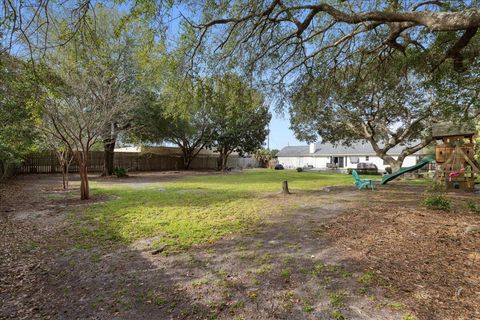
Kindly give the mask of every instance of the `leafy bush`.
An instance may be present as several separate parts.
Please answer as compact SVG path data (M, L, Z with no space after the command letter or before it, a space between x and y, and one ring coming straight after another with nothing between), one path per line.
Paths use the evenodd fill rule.
M431 194L439 194L437 193L444 194L446 191L446 185L442 183L439 183L435 182L431 184L430 184L426 190L426 193Z
M127 169L121 167L117 167L113 169L114 176L115 174L118 178L122 177L126 177L127 175Z
M255 159L259 161L262 167L268 167L269 161L275 158L278 151L277 149L269 150L270 149L265 149L261 148L263 149L258 149L253 156Z
M336 309L334 309L331 314L332 319L337 320L345 320L345 318L341 312L340 310Z
M438 210L448 211L451 207L451 202L448 198L443 195L439 194L434 194L427 196L424 200L424 202L425 206L431 209Z
M467 199L466 204L466 208L470 211L476 213L480 213L480 207L476 202L476 201L471 199Z
M440 183L433 183L426 189L425 194L424 205L428 208L436 210L440 210L447 211L451 209L451 201L445 196L446 186Z
M303 172L303 168L299 167L297 167L296 170L298 172Z
M347 174L351 175L353 170L354 170L358 171L356 172L360 174L377 175L381 175L380 174L377 169L373 168L368 168L358 169L347 168Z
M0 180L10 177L14 176L19 171L21 164L20 160L12 158L13 159L5 160L0 159Z

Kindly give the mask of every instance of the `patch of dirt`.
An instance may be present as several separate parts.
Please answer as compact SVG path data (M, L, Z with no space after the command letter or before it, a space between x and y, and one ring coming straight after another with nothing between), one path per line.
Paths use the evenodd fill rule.
M480 319L480 233L465 233L467 225L480 225L480 215L467 212L459 202L456 206L457 210L452 212L428 210L418 205L422 199L423 187L396 186L383 189L373 195L363 209L359 207L340 217L332 223L325 226L325 234L338 245L347 249L348 256L357 264L368 268L381 278L384 285L391 287L390 296L405 302L413 308L419 319ZM478 199L479 196L453 193L448 195L454 199L465 198ZM388 200L393 199L392 203L399 202L398 194L401 194L406 206L388 205Z
M300 192L287 196L276 194L264 195L270 201L264 211L275 212L244 234L231 234L214 243L194 247L184 252L164 252L152 255L152 245L158 238L141 239L129 246L106 242L96 247L78 247L76 237L81 230L66 217L74 209L76 214L82 214L82 206L109 199L95 197L88 203L77 201L77 192L66 193L58 189L61 176L29 175L0 184L0 209L2 220L0 247L0 319L13 319L242 319L402 319L407 313L415 313L421 319L478 319L478 263L479 234L464 234L465 225L478 222L477 216L460 212L447 214L424 210L418 207L421 187L388 186L378 191L357 191L349 187L331 187L316 191ZM100 183L128 184L141 188L147 184L172 181L189 175L222 174L214 172L154 172L133 175L127 179L97 178ZM374 271L379 277L368 282L369 271ZM78 188L78 180L72 179L72 188Z
M149 184L163 182L169 182L188 177L194 176L217 175L221 175L228 174L223 172L210 170L201 171L185 170L182 171L163 171L141 172L135 172L131 173L126 177L118 178L114 176L108 177L95 176L90 179L93 181L97 181L103 184L115 184L130 185L136 187L141 187Z

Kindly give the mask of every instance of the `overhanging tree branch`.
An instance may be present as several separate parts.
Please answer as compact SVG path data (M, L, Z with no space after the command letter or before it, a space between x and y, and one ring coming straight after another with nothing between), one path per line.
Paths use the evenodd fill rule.
M338 54L348 55L348 51L363 50L370 53L374 59L376 53L381 52L377 58L382 59L390 54L385 48L406 52L408 46L413 46L423 51L428 51L432 41L421 38L418 28L424 28L427 34L437 35L443 32L465 31L452 48L444 53L438 64L442 64L448 59L452 59L458 64L461 59L461 53L475 34L480 24L480 9L475 7L456 9L447 8L441 1L424 1L410 8L390 7L388 1L382 2L370 10L345 4L332 5L326 2L306 5L298 5L286 0L273 0L248 11L242 10L232 12L204 23L192 24L199 32L197 45L193 52L194 57L198 47L204 42L210 30L220 27L222 34L217 35L221 42L216 49L223 49L229 41L234 49L224 52L224 57L229 58L234 55L235 48L241 46L256 51L248 61L254 65L260 60L284 51L286 55L283 61L279 60L275 68L282 69L282 77L303 66L308 69L307 61L314 61L319 54L336 49ZM369 48L367 35L374 35L378 38L384 38L373 48ZM309 48L300 55L296 47ZM382 32L375 32L378 26L383 26ZM342 46L344 42L353 43L345 47ZM295 43L293 50L289 52L289 47ZM333 65L342 63L334 60ZM319 36L322 41L316 41ZM328 37L321 36L328 33Z

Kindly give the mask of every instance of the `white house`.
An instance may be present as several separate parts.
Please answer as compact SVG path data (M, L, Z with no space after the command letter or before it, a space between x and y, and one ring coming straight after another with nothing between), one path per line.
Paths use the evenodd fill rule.
M279 164L282 164L285 168L290 169L301 167L306 167L310 166L319 169L326 169L333 166L340 169L357 168L358 163L371 163L375 164L379 171L383 172L388 165L385 161L376 155L371 145L367 142L359 141L349 146L337 145L333 145L329 143L312 143L308 146L288 146L279 151L277 155ZM405 157L402 167L415 165L419 158L419 153ZM387 154L395 158L399 155L404 146L397 146L388 151Z

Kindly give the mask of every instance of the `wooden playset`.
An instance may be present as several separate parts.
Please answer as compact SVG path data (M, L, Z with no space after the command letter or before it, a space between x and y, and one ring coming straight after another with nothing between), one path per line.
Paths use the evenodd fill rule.
M479 166L474 157L475 153L474 149L475 145L474 140L475 130L471 128L454 127L448 124L441 124L434 127L433 132L433 136L438 140L442 140L442 143L438 143L436 147L436 157L437 169L435 177L435 181L444 181L448 189L468 191L473 193L474 189L476 176L479 172Z

